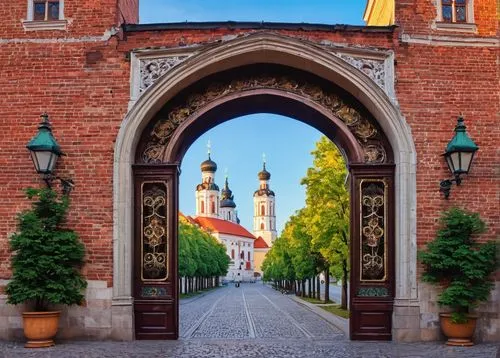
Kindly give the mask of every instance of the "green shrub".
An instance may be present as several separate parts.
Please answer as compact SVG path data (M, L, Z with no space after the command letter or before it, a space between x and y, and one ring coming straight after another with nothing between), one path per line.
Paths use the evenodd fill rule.
M47 311L49 304L81 304L84 299L83 291L87 284L79 270L84 263L85 249L74 231L63 227L70 200L66 195L60 196L50 188L42 189L27 189L26 193L29 199L33 200L31 209L25 211L18 215L18 231L10 239L10 248L13 253L12 260L13 277L6 287L8 298L7 302L11 304L27 303L34 307L35 311Z
M492 275L496 268L496 244L492 241L484 243L479 243L472 237L485 231L485 224L477 213L471 213L458 208L453 208L443 213L440 221L441 225L434 240L428 243L426 250L419 252L419 258L425 267L425 272L422 277L424 281L439 285L444 288L438 299L438 304L442 306L450 306L453 310L452 321L458 323L467 321L466 315L482 301L486 301L493 286Z

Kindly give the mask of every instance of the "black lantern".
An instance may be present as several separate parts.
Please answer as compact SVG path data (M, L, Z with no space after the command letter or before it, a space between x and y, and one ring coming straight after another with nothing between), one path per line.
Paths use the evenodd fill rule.
M455 128L455 134L451 141L449 142L443 155L450 171L454 177L454 179L450 179L442 180L440 184L440 189L444 194L447 199L453 182L460 186L461 180L460 175L468 173L471 167L475 152L478 150L478 147L466 133L466 128L463 117L459 116L457 121L457 125Z
M63 187L63 193L68 194L74 186L72 180L59 178L53 175L57 161L60 156L65 154L61 150L59 145L52 134L51 127L47 113L44 113L40 116L42 120L38 128L38 132L30 141L26 146L29 151L37 173L41 174L44 180L49 187L54 179L59 179Z

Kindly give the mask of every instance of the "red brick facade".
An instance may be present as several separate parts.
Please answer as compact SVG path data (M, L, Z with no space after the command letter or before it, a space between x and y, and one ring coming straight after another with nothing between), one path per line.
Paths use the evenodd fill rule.
M217 42L227 35L236 35L265 30L229 28L125 32L118 25L137 22L138 0L121 0L116 10L117 0L100 0L66 1L64 11L67 24L67 31L25 31L21 20L26 18L27 0L6 2L0 9L0 112L3 134L0 146L0 166L3 170L0 182L0 280L10 277L8 238L15 229L16 214L28 205L21 188L43 185L36 175L25 145L35 133L39 114L45 111L49 113L55 136L68 157L63 157L57 168L59 176L73 178L77 186L71 195L72 205L69 224L79 233L87 248L86 276L90 279L107 281L108 287L113 286L113 163L114 147L119 128L126 114L130 93L130 50L149 47L174 47ZM496 0L475 1L476 34L434 30L430 26L437 16L434 1L396 1L396 29L392 31L369 32L338 29L334 31L272 30L281 34L317 43L328 41L339 44L394 50L396 75L395 81L396 97L405 120L410 125L417 153L417 242L420 246L434 236L440 211L454 205L479 212L488 224L487 240L498 237L500 226L500 178L498 168L500 153L498 148L500 109L499 30ZM453 186L449 200L444 200L439 191L439 181L450 176L441 155L452 134L457 115L462 112L470 135L480 148L470 175L465 177L460 187ZM474 39L469 44L463 38Z

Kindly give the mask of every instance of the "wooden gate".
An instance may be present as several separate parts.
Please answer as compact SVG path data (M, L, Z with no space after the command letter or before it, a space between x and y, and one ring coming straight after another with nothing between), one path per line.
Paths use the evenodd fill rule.
M392 319L394 291L394 164L381 164L376 166L364 165L350 165L351 183L351 262L350 309L351 313L350 324L350 338L354 340L392 340Z
M135 333L136 339L178 339L177 240L178 208L178 165L134 165L135 195L135 217L134 264L134 299Z

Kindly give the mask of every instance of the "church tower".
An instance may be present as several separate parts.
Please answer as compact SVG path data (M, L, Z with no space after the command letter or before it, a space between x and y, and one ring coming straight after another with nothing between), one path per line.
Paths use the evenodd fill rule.
M229 188L228 182L228 178L226 175L224 187L221 192L220 211L220 218L224 220L230 221L235 223L239 223L239 220L237 216L236 209L236 205L234 201L234 197L231 190Z
M269 187L269 182L271 175L266 169L266 164L264 160L263 165L263 170L257 174L260 183L259 188L254 194L254 236L258 237L261 236L270 248L272 246L277 236L276 226L275 205L275 194Z
M202 183L198 184L196 188L196 216L218 218L220 209L219 204L219 188L215 183L215 173L217 169L217 166L215 162L211 160L210 151L208 153L208 159L201 163Z

